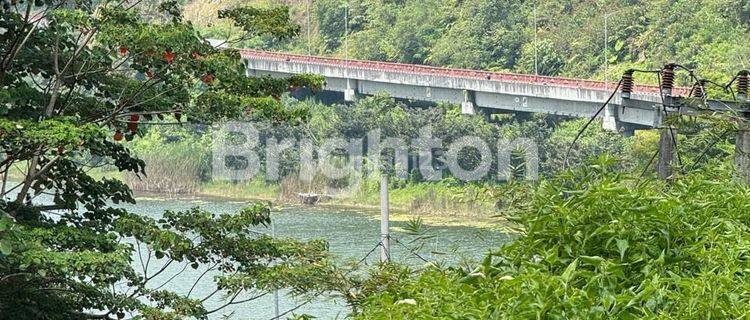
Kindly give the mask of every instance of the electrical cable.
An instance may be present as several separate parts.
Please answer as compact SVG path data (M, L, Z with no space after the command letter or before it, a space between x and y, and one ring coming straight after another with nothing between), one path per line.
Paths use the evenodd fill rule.
M567 149L563 163L563 168L564 170L567 166L569 156L572 149L585 131L588 127L599 115L609 104L616 94L622 84L622 80L620 80L616 86L612 93L609 97L604 103L597 111L589 120L579 131L574 139Z

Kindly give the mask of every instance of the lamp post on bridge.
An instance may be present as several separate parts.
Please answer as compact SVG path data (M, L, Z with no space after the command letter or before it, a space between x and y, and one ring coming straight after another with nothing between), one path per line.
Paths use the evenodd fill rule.
M537 15L536 0L533 5L534 35L534 68L535 76L538 76L538 36Z
M612 12L604 14L604 33L603 54L604 72L605 90L608 91L609 89L609 72L608 51L609 47L608 42L608 22L610 16L617 12Z
M345 52L344 59L345 66L346 88L344 92L344 100L348 102L352 102L356 100L356 93L354 88L353 88L349 74L349 44L348 40L349 28L349 1L347 0L344 4L344 22L345 26L344 41L344 48Z
M307 50L308 55L312 55L311 46L311 4L312 0L307 0L306 4L306 8L307 18L306 16L307 24L307 31L306 29L307 37Z

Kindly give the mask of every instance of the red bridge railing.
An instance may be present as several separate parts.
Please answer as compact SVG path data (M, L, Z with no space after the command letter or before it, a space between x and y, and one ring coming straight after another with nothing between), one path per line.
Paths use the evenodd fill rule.
M257 58L266 60L281 61L357 69L415 74L453 77L528 84L597 90L613 90L616 83L609 83L609 85L602 81L589 80L560 77L541 76L522 74L473 70L467 69L459 69L421 65L374 61L348 60L334 58L293 54L247 49L240 49L242 57L248 59ZM659 86L639 85L634 87L634 92L640 93L659 94ZM689 94L689 88L675 88L672 94L685 95Z

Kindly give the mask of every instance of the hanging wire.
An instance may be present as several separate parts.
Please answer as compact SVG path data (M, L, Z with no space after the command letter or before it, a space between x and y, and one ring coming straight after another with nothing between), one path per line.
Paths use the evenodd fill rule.
M731 94L732 100L737 101L736 95L731 85L737 80L738 75L736 75L726 84L721 84L711 80L699 78L692 70L678 64L674 65L687 71L692 79L696 81L696 83L701 85L704 95L701 99L704 108L697 108L698 110L703 111L710 110L710 106L708 104L708 99L707 92L703 84L710 84L723 90ZM673 140L680 165L680 172L684 173L694 170L713 147L720 141L726 138L726 136L732 129L726 129L704 148L694 162L687 169L683 163L682 163L674 133L671 126L669 128ZM644 177L649 168L658 154L658 149L648 162L641 175L641 178ZM739 112L731 106L721 101L717 101L724 105L729 110L733 112ZM687 104L685 105L678 106L692 108L692 105ZM664 106L663 110L666 116L666 106ZM660 75L658 75L659 83L661 83ZM662 93L662 102L664 101L664 97ZM694 89L694 87L691 91L691 97Z
M280 314L268 319L271 320L275 320L280 319L284 316L301 308L306 305L311 303L317 298L324 294L324 292L319 292L314 295L310 297L305 301L291 308ZM383 241L381 240L370 250L361 258L354 264L352 268L343 274L341 276L346 277L359 268L367 259L374 252L383 245Z
M563 168L564 170L567 166L569 156L572 149L585 131L589 126L600 114L609 104L616 94L622 84L622 78L617 84L609 97L597 111L579 131L574 139L567 149L563 163Z
M351 269L342 275L345 277L349 275L354 271L358 269L377 249L383 246L383 240L381 240L370 250L361 258L357 261ZM271 320L277 320L284 316L301 308L313 302L315 298L321 296L324 292L319 292L311 297L305 301L286 311L280 314L268 319ZM417 258L426 263L433 263L407 246L402 242L393 236L389 236L389 239L393 240L397 244L403 247L410 254Z
M411 248L410 248L401 242L401 241L394 237L391 237L394 241L395 242L407 250L407 252L411 254L421 260L426 263L430 263L432 262L428 260L415 251Z
M731 128L727 128L702 151L687 171L692 171L697 167L700 162L708 153L718 142L725 139L727 134L732 131ZM712 84L717 87L722 88L725 92L729 92L736 103L737 99L736 95L731 85L739 78L739 74L737 74L726 84L723 85L710 80L702 80L707 83ZM727 104L722 102L723 105L729 110L733 112L739 112L731 107Z
M644 168L640 176L640 178L643 178L646 174L653 163L653 162L658 155L659 154L659 150L657 148L657 150L652 156Z
M721 134L708 145L699 155L687 171L691 171L694 170L703 158L718 142L724 139L725 139L726 135L732 130L730 129L725 129L722 134Z

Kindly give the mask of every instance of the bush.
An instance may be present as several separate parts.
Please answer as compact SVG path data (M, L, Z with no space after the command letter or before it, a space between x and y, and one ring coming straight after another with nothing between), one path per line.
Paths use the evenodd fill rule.
M483 319L572 318L576 319L645 318L680 319L740 318L750 312L750 283L746 278L750 265L750 189L733 181L727 169L714 169L684 176L669 184L654 180L641 181L611 171L612 161L603 158L596 163L542 183L531 201L530 208L513 218L522 226L519 238L486 257L480 266L470 272L456 269L432 269L412 277L406 277L385 290L366 299L358 319Z

